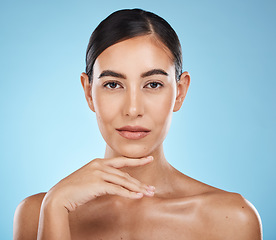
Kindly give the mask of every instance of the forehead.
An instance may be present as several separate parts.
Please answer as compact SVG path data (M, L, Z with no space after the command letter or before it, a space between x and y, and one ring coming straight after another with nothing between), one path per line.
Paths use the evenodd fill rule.
M148 69L160 68L165 70L174 72L175 70L173 58L172 54L168 48L161 42L157 38L152 35L147 35L145 36L141 36L122 41L111 46L106 49L99 55L94 64L94 73L107 69L118 70L131 73L144 71Z

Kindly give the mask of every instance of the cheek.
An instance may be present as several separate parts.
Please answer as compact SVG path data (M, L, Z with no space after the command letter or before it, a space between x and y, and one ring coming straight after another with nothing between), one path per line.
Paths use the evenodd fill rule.
M173 99L171 95L169 98L167 94L166 96L162 96L159 100L154 106L153 111L154 111L159 114L161 115L159 116L164 116L168 115L171 111L173 107L172 104L173 106Z
M172 91L166 91L166 93L151 98L146 105L148 106L147 110L148 110L149 115L152 120L153 123L157 128L161 135L166 135L169 129L171 121L171 119L173 111L175 96Z
M116 110L116 107L118 107L118 104L115 103L113 97L111 100L109 96L102 95L95 98L94 105L95 103L95 110L98 116L99 115L102 119L104 121L109 121L113 118L113 114Z
M100 130L104 135L108 133L106 131L110 130L113 127L120 127L113 124L116 124L116 117L117 119L120 113L120 109L122 105L121 100L122 102L122 98L118 96L115 96L111 94L106 94L103 92L98 91L100 92L95 92L93 100L96 115L98 124Z

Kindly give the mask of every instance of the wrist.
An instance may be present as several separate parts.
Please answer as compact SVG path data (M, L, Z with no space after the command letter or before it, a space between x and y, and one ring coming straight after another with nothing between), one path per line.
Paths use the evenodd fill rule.
M54 196L50 191L49 194L47 193L44 198L41 206L39 222L38 231L38 239L47 239L56 240L71 239L70 237L69 218L69 214L67 210L64 206L62 201L58 198Z
M61 211L67 210L65 206L65 204L61 197L56 193L51 190L49 191L48 191L43 200L41 207L42 210L46 210Z

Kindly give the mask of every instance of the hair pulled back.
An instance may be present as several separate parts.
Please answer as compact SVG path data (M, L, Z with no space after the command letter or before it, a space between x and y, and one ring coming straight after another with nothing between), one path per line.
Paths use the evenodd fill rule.
M153 34L170 50L174 58L175 70L175 79L178 81L182 72L182 52L180 43L176 33L166 20L153 13L135 8L137 9L125 9L117 11L111 14L99 24L93 32L90 38L86 53L86 73L89 78L89 82L91 83L93 79L93 68L96 58L107 48L117 43L134 37Z

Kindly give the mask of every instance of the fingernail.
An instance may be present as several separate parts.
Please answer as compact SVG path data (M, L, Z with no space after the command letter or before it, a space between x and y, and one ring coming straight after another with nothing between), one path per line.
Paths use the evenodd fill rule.
M143 195L143 193L136 193L137 196L142 197Z
M153 158L153 156L150 156L146 157L146 159L152 160Z
M155 190L155 187L153 186L148 185L148 188L152 190Z
M147 190L147 195L152 196L154 195L154 192L149 190Z

